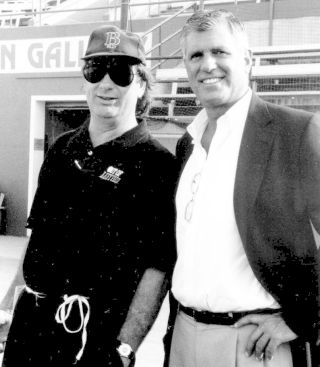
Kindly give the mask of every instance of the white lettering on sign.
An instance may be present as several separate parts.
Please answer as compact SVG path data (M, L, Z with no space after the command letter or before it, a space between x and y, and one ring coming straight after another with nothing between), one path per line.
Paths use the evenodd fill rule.
M13 70L15 69L15 64L16 56L15 58L16 52L16 48L14 44L9 45L5 45L1 44L0 47L0 70L4 69Z
M0 41L0 73L4 73L55 72L80 71L83 61L80 59L83 57L88 40L88 37L70 37L66 38L56 38L40 39L36 40L32 39L24 40Z
M81 37L64 37L40 39L6 40L0 42L0 74L13 73L38 73L65 72L80 71L83 64L82 57L84 56L88 41L89 36ZM120 34L117 32L108 32L106 35L106 47L116 47L120 41ZM145 45L147 49L151 47L151 35L149 35Z

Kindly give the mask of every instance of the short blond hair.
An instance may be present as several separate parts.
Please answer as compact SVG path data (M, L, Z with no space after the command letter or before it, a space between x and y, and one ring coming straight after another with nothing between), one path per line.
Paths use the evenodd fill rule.
M249 46L248 39L243 23L232 13L223 9L218 10L206 11L198 11L193 14L187 21L182 30L181 35L180 42L183 55L185 55L185 41L188 35L193 32L202 32L207 31L213 29L218 25L222 24L227 26L231 34L238 38L242 45L244 49L249 50Z

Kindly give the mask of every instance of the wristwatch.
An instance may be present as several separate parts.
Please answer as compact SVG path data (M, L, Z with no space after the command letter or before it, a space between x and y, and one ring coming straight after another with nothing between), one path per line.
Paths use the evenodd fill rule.
M135 359L135 354L133 350L129 344L121 342L122 341L117 340L116 349L120 356L126 358L127 358L131 361L134 361Z

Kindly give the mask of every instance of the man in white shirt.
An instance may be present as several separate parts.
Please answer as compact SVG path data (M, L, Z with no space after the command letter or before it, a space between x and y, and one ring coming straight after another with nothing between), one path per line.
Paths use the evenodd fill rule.
M176 195L177 221L176 229L178 257L172 280L172 319L176 310L171 346L166 359L170 367L248 367L261 366L276 367L307 366L310 361L310 344L314 352L318 335L319 313L319 266L317 256L316 236L320 234L320 117L303 111L298 111L264 102L251 91L249 84L252 61L246 35L241 23L231 12L219 11L194 13L183 28L181 44L190 85L204 108L195 119L177 145L177 156L181 164L181 175ZM305 356L305 341L309 342Z

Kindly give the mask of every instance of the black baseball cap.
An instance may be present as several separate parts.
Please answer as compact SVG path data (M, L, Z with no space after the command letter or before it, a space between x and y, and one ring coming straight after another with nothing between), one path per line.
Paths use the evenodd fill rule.
M108 25L97 28L93 31L90 36L87 49L85 55L82 59L86 60L93 57L102 56L124 56L136 59L138 63L142 63L145 64L145 50L140 36L134 33L122 30L116 26L112 25Z

